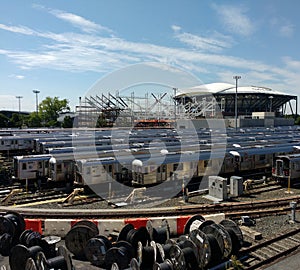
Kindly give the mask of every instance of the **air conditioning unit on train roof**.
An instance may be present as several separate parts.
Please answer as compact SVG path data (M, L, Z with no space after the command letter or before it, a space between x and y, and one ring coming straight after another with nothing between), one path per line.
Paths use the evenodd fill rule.
M143 162L141 160L137 159L136 159L132 161L132 166L143 166Z

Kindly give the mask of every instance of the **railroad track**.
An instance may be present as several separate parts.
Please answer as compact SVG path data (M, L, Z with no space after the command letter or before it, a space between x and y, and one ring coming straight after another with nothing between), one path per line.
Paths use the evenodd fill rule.
M232 203L210 204L185 205L173 207L160 207L154 208L132 209L134 208L127 209L123 208L119 209L70 209L72 208L64 209L46 209L30 208L14 207L14 210L17 211L25 217L32 218L91 218L89 219L98 218L126 218L149 217L173 216L202 214L203 215L221 213L225 213L226 216L233 219L238 218L243 215L248 215L252 217L257 217L269 215L280 214L287 212L291 210L290 203L293 201L299 204L300 196L291 196L291 197L269 200L263 200L248 202ZM0 212L6 212L10 207L0 206Z
M240 251L240 257L239 259L243 264L247 270L258 269L264 265L268 264L282 257L292 253L300 247L300 228L292 231L285 234L280 235L270 239L263 242L244 249Z
M3 190L0 195L0 201L5 204L10 205L24 205L30 203L42 202L48 200L53 199L57 199L66 197L68 195L65 193L61 191L63 190L46 190L42 192L40 192L24 191L24 189L15 187L12 189ZM11 192L15 190L16 192L8 199L10 200L6 200L7 198L11 193Z
M88 204L103 200L95 194L80 194L76 195L70 204L66 199L71 195L66 192L65 188L47 189L37 192L30 190L26 191L26 189L22 186L12 186L0 188L0 205L6 206L23 207L27 207L45 204L56 203L60 203L64 206L75 206L84 204Z

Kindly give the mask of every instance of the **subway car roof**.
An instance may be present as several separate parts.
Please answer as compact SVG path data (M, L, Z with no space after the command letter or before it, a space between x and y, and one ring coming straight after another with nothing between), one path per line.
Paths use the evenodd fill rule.
M49 154L44 154L42 155L36 155L20 156L14 156L13 159L15 160L27 162L41 160L49 160L52 156Z
M300 154L291 154L289 155L280 155L276 158L279 159L284 159L282 158L287 159L288 159L292 161L300 161Z

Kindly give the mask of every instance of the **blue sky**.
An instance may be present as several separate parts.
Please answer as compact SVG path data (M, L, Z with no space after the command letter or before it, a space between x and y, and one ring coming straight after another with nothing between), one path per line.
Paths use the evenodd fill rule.
M148 62L171 65L193 74L203 83L221 82L234 83L233 75L241 75L240 85L249 85L264 86L287 93L299 95L300 76L300 44L299 40L300 22L299 18L300 2L296 0L253 0L247 1L163 0L142 1L138 0L76 0L72 1L62 0L27 1L21 0L2 0L0 7L0 109L18 110L18 101L15 96L23 96L21 102L22 110L35 111L35 98L32 89L40 90L39 101L48 96L69 99L72 110L78 102L79 97L84 95L95 82L110 73L130 65Z

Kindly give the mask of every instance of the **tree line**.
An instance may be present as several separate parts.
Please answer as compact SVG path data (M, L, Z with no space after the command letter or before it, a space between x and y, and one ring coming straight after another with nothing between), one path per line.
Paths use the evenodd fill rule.
M60 127L69 128L73 126L73 120L70 116L66 116L63 121L59 123L58 118L61 113L65 113L70 112L69 102L66 98L61 100L57 97L52 98L47 96L38 106L38 112L32 112L28 115L23 114L19 114L18 112L12 114L10 118L5 115L0 113L0 128L6 128L29 127Z

